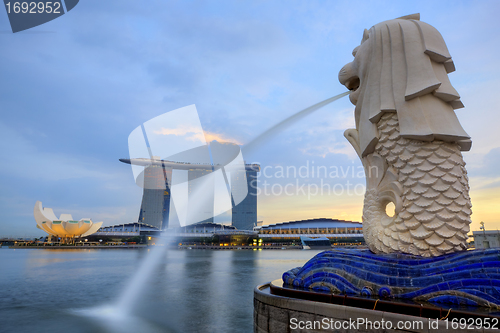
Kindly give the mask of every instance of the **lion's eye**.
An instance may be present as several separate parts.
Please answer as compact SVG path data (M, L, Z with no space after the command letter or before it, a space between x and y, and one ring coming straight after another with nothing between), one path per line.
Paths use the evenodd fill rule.
M359 46L357 46L357 47L353 49L352 54L354 57L355 57L359 48Z

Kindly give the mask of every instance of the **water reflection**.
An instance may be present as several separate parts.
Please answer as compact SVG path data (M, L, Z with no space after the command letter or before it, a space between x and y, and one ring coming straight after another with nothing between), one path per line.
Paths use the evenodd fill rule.
M146 251L126 250L114 250L57 252L27 249L23 250L0 250L0 261L3 267L0 277L0 312L5 319L2 326L5 331L60 331L64 329L73 332L114 332L113 327L125 332L137 331L146 332L164 331L175 332L253 332L253 290L255 286L281 277L282 273L294 267L300 266L320 251L280 250L254 251L238 250L229 251L191 250L168 250L161 259L162 264L155 270L137 300L131 316L114 321L110 319L99 319L97 314L111 311L104 306L114 303L126 287L131 276L138 270L145 258ZM78 311L94 309L92 316L82 316Z

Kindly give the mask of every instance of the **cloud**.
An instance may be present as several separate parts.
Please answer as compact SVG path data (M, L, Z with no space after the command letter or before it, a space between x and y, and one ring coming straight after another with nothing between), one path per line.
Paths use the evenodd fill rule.
M87 158L81 158L76 150L74 154L45 151L38 148L35 142L0 122L0 148L8 163L0 163L0 173L13 177L17 177L23 181L29 180L48 181L55 181L76 178L96 178L109 180L113 178L113 173L108 173L103 171L99 161L93 157ZM43 138L44 133L36 134Z
M481 175L486 176L500 178L500 147L490 150L485 156L484 155L483 166L480 171Z
M208 132L209 131L204 131L204 135L206 139L207 143L208 142L216 141L220 143L227 142L234 143L238 145L242 145L242 143L237 140L233 138L231 138L223 134Z
M477 154L475 163L468 169L468 172L472 189L478 189L499 187L500 175L500 147L491 150L483 156Z
M224 134L216 133L205 131L193 126L181 126L173 129L163 128L163 127L159 130L153 132L154 134L163 135L185 136L185 139L191 141L198 141L202 143L215 141L220 142L229 142L241 145L241 143L237 140L229 137Z
M159 114L195 103L205 132L185 132L192 140L247 142L267 128L295 112L343 91L337 79L338 70L352 59L351 50L359 44L363 30L378 22L418 11L422 12L422 20L436 26L446 41L457 67L450 79L461 95L466 108L456 113L473 140L473 152L463 154L469 162L472 184L492 187L498 174L495 170L498 152L489 152L498 147L500 132L496 129L500 116L496 109L499 71L496 65L498 50L498 22L494 19L496 2L457 4L453 1L413 3L387 0L386 5L363 2L352 16L353 1L265 2L155 2L154 6L145 6L138 1L87 0L70 13L39 28L54 30L55 34L0 34L3 49L0 58L0 107L3 113L0 128L0 147L5 160L0 165L2 174L2 197L11 196L26 204L20 207L2 203L1 207L12 224L25 222L31 214L31 203L44 197L51 201L50 205L95 211L102 206L114 217L124 202L135 207L116 219L128 222L136 219L142 191L134 185L130 169L118 162L118 158L128 156L127 137L134 128ZM324 165L348 165L353 161L360 162L342 134L345 129L353 126L352 106L345 98L327 106L273 137L255 153L244 157L268 165L303 165L308 159ZM314 211L288 200L277 208L260 201L259 214L265 220L272 215L276 220L284 210L289 216L314 217ZM360 214L360 207L348 205L351 213L347 213L326 199L313 207L324 214ZM8 22L3 20L0 24L7 32Z
M308 144L307 147L299 148L302 153L307 155L325 157L329 154L337 154L346 155L349 159L353 159L357 158L357 154L353 148L349 143L329 143L331 144L319 145L314 145Z
M193 141L197 141L203 144L205 143L205 139L203 135L203 129L193 126L180 126L173 129L162 128L158 130L153 131L154 134L167 136L169 135L180 136L185 137L186 140ZM168 144L168 139L164 141Z
M474 164L468 171L471 191L471 197L473 198L472 193L478 193L478 196L485 197L481 194L485 191L495 190L500 192L500 148L494 148L487 153L486 155L478 157L479 161Z

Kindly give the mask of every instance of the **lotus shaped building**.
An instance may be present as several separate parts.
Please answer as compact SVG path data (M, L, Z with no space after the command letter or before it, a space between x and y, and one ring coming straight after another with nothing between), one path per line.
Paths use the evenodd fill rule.
M52 236L60 237L62 240L67 239L71 239L77 237L84 237L95 233L101 226L103 222L93 223L91 219L87 218L80 219L79 221L73 220L72 214L61 214L58 219L51 208L43 208L41 202L37 201L34 208L34 216L37 224L37 228L43 230Z

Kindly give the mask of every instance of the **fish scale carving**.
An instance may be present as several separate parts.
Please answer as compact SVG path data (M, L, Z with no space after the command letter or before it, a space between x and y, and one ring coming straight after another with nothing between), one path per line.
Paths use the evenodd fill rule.
M470 223L471 207L467 174L464 161L458 144L439 141L427 142L402 138L399 134L397 113L385 113L378 122L380 139L374 151L385 160L387 170L391 170L403 188L400 194L401 207L391 219L385 212L386 201L379 199L380 188L367 188L363 212L364 236L372 251L378 253L400 252L423 256L437 256L467 249L466 241Z

